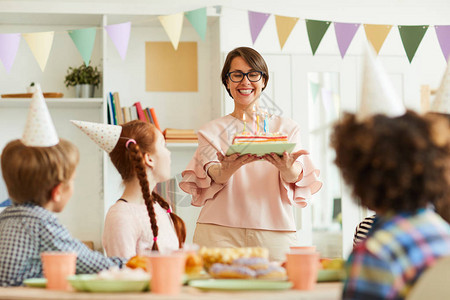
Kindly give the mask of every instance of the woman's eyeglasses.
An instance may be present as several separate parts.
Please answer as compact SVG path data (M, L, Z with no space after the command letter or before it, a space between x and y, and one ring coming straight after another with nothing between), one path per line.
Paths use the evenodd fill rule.
M246 75L250 82L255 82L259 81L264 73L261 71L253 71L245 73L244 73L240 71L235 71L227 73L227 75L231 81L237 83L237 82L241 82L244 78Z

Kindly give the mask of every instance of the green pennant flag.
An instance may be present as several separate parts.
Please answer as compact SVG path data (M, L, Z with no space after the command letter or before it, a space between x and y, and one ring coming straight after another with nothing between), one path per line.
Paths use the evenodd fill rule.
M306 19L306 25L311 48L314 55L322 39L331 23L330 21L322 21Z
M81 55L86 66L90 65L89 64L93 49L96 35L96 27L91 27L93 28L89 28L74 30L69 30L68 33L72 39Z
M313 101L314 103L317 97L318 92L320 88L320 85L317 83L310 81L310 88L312 96Z
M428 28L428 25L412 26L407 26L399 25L398 27L402 42L410 63L411 63L414 56Z
M196 10L185 12L186 17L192 25L199 35L203 41L205 40L207 24L207 20L206 7L205 8L201 8Z

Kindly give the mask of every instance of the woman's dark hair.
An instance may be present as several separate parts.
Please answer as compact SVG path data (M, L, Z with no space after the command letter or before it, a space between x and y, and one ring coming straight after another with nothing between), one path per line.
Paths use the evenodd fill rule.
M262 90L264 90L267 85L269 78L268 69L266 64L262 56L255 50L251 48L247 47L239 47L229 52L226 58L221 74L222 82L226 89L229 95L232 97L231 93L227 86L228 75L227 75L230 70L231 65L232 61L235 57L242 57L247 63L250 67L256 71L263 71L264 86Z
M331 145L336 151L335 163L340 169L344 179L351 187L354 196L360 199L362 204L371 209L385 211L407 211L411 212L430 203L438 207L447 206L450 198L450 133L449 122L443 117L422 117L411 111L407 111L403 116L392 118L381 115L377 115L363 122L358 122L354 114L346 114L341 122L335 125L331 138Z
M151 124L137 120L122 124L121 137L115 147L110 154L111 161L119 172L122 178L125 182L137 176L145 202L150 220L152 232L154 237L158 237L158 228L153 203L156 202L165 210L169 210L170 206L161 196L154 192L150 192L149 182L147 178L146 167L144 159L144 154L149 153L151 154L155 152L156 132L157 129ZM172 220L179 242L179 248L182 248L186 237L186 231L184 221L174 213L170 212L170 216ZM125 144L130 139L134 139L137 144L130 143L127 148ZM158 250L157 239L153 244L152 250Z

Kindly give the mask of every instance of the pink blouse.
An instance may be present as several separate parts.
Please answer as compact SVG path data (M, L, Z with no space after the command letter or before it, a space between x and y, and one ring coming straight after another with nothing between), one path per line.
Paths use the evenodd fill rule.
M319 170L315 168L308 155L300 156L297 161L303 167L303 176L301 180L295 183L288 183L283 180L278 169L268 162L262 160L247 164L238 169L225 184L219 184L213 181L207 173L207 168L213 163L218 163L216 151L204 138L208 138L225 153L230 145L235 134L243 131L243 122L229 115L209 122L200 129L198 148L186 169L182 174L183 178L179 185L181 189L192 195L192 206L203 206L198 219L198 223L206 223L231 227L281 231L296 231L292 204L299 204L302 208L306 206L311 195L315 193L321 188L322 184L318 179ZM289 142L297 143L294 152L302 149L299 138L299 126L292 120L279 117L270 120L270 132L280 132L288 135Z
M142 253L143 250L151 250L153 243L153 235L147 210L146 205L144 204L127 203L122 201L117 201L108 211L105 221L102 242L107 256L115 256L129 258L138 254ZM161 251L178 249L178 239L171 219L168 213L156 202L154 206L158 229L158 246Z

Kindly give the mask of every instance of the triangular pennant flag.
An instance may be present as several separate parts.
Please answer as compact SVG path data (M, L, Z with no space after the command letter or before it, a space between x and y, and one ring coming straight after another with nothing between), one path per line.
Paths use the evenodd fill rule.
M435 29L441 49L444 55L445 60L448 61L450 57L450 25L440 26L436 26L435 24Z
M384 25L368 24L364 24L365 33L367 38L372 45L375 50L378 55L380 53L379 52L392 27L392 25Z
M42 93L39 84L36 85L36 90L31 101L25 128L21 140L24 145L32 147L48 147L53 146L59 143L59 139Z
M375 52L367 43L364 59L363 70L362 74L363 76L361 92L361 98L359 108L356 114L358 121L362 121L376 114L383 114L390 117L395 117L403 115L406 111L406 110L396 93L393 86L379 61L377 61Z
M275 15L275 19L276 23L278 37L281 49L283 49L284 46L288 38L299 19L300 18L291 17L287 17L283 16Z
M125 23L124 23L109 25L104 26L104 27L116 48L119 53L120 57L124 60L126 56L129 41L131 28L131 22L127 22Z
M248 14L250 29L252 39L252 43L254 44L261 31L268 19L270 15L270 14L266 13L262 13L258 12L248 11Z
M313 55L315 54L318 47L322 39L331 23L330 21L322 21L306 19L305 21L306 23L307 31Z
M404 48L410 63L411 63L414 56L428 28L428 25L413 26L409 26L399 25L398 27Z
M355 23L340 23L334 22L335 32L338 45L342 59L344 57L349 46L360 25L361 24Z
M183 12L175 14L164 16L160 16L158 17L170 40L175 50L177 50L181 34L183 23L183 18L184 14Z
M312 94L312 98L314 102L315 101L317 97L320 86L320 84L310 81L310 89Z
M81 130L93 141L105 151L109 153L113 150L119 140L122 129L122 126L117 125L113 125L75 120L70 121Z
M20 42L20 33L15 33L11 34L0 34L0 59L2 62L8 74L10 72L16 56Z
M54 33L53 31L51 32L25 33L22 35L26 41L30 48L42 71L44 71L48 60L49 54L53 43Z
M73 30L68 31L68 33L72 39L82 57L85 64L87 66L89 65L94 46L96 34L96 27L91 27L93 28L88 28Z
M441 113L450 114L450 63L447 63L447 67L445 72L441 81L441 83L431 107L432 111Z
M207 17L206 6L205 8L201 8L196 10L185 12L185 15L189 22L190 22L201 38L204 42L206 36L207 22Z

